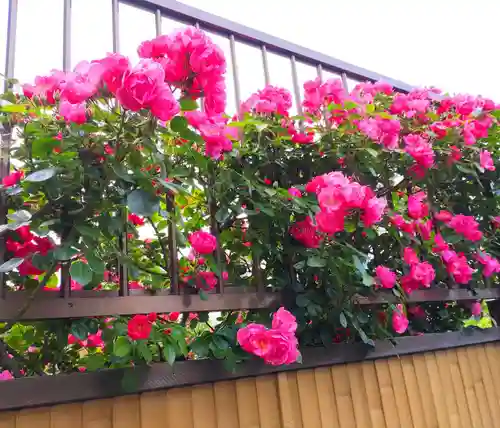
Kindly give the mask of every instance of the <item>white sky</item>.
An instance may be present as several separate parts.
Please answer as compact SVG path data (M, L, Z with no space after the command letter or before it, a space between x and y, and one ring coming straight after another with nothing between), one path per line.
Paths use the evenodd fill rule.
M499 63L496 45L498 38L496 30L500 16L500 2L496 0L423 0L416 1L388 0L287 0L209 0L183 0L188 4L365 68L414 85L433 85L452 92L466 92L488 96L500 101ZM37 75L62 66L62 26L63 0L19 0L18 30L15 75L22 81L30 81ZM111 23L111 0L73 0L72 43L72 65L81 60L101 57L112 48ZM121 52L130 55L136 60L136 48L140 41L155 36L154 15L122 4L120 10ZM247 97L250 93L263 86L260 51L238 43L237 55L242 97ZM292 89L289 60L271 55L269 59L271 82ZM7 9L8 0L0 0L0 68L4 70ZM301 83L316 76L314 68L299 63L298 72ZM229 110L234 110L234 96L230 72L228 79ZM168 19L163 19L163 33L179 26ZM229 45L226 39L216 36L215 41L220 44L229 57Z

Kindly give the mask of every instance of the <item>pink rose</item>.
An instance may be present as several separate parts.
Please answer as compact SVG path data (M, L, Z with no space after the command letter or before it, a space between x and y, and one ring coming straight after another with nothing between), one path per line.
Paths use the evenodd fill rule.
M212 290L217 286L218 280L217 276L212 272L208 271L203 271L198 273L195 280L197 288L200 290L208 291Z
M479 229L479 223L472 216L468 216L460 214L455 216L448 222L448 226L453 229L456 233L460 234L465 238L471 241L478 241L482 239L483 235Z
M0 381L4 381L14 379L13 375L8 371L6 370L2 371L0 371Z
M116 90L116 96L120 103L126 108L133 111L138 111L144 108L150 108L153 114L160 119L165 121L170 119L179 112L179 106L169 88L164 82L164 72L161 66L157 63L148 59L142 59L138 65L124 74L121 87Z
M402 304L398 304L393 312L392 317L392 326L395 332L399 334L403 333L407 330L409 322L404 312Z
M428 216L428 208L427 204L422 202L428 196L423 192L419 192L415 194L408 197L408 214L411 218L415 219L419 219Z
M263 356L265 363L275 366L286 364L292 364L296 362L299 355L298 346L298 341L294 335L284 334L278 331L271 329L266 332L266 336L269 341L269 345L268 351Z
M295 316L288 311L284 308L280 307L277 312L275 312L273 316L272 327L273 329L281 331L281 332L294 334L297 328L297 324Z
M481 150L480 153L480 165L483 169L491 171L495 171L495 168L490 152L486 150Z
M265 326L257 324L251 324L239 330L237 334L237 339L242 349L249 353L253 354L264 359L267 364L275 365L290 364L296 362L299 355L298 346L298 342L295 336L291 334L284 333L274 329L267 330Z
M85 123L87 119L86 114L86 104L83 102L79 104L72 104L66 100L62 100L59 106L59 112L64 118L68 122L72 122L77 124L81 124Z
M419 262L418 256L417 256L416 252L412 248L406 247L404 249L404 259L405 263L411 266L412 265Z
M324 233L331 234L343 231L345 226L344 227L345 214L343 211L339 211L331 212L321 211L315 215L315 219L319 230Z
M215 237L211 233L205 232L200 230L191 234L188 239L193 248L197 253L202 254L211 254L215 250L217 245L217 241Z
M290 196L300 198L302 197L302 194L300 190L294 187L292 187L288 189L288 194L289 192Z
M431 283L435 277L435 273L434 269L430 263L426 262L419 262L412 265L410 270L410 274L411 278L417 282L425 287L429 287Z
M22 171L15 171L10 174L2 179L2 185L5 187L11 187L17 184L24 176L24 172Z
M481 253L476 256L476 260L484 266L483 270L483 274L485 277L489 277L496 273L500 273L500 262L495 258L485 253Z
M363 208L364 210L361 218L363 222L365 227L369 227L376 223L380 222L385 211L387 205L387 201L383 198L372 197L366 201Z
M482 312L482 308L480 303L479 302L475 302L471 304L471 312L472 316L480 316Z
M101 77L102 83L106 84L107 88L111 93L115 93L120 86L124 75L131 67L130 62L128 58L122 55L115 53L109 54L104 58L96 61L93 61L97 63L100 63L103 69Z
M323 240L323 237L319 233L318 226L314 225L310 217L307 217L305 220L296 222L290 226L289 232L292 236L295 239L301 243L308 248L318 248L320 244Z
M378 282L383 288L387 288L388 289L393 288L395 284L397 279L396 275L393 271L388 268L384 266L377 266L375 270L376 275Z

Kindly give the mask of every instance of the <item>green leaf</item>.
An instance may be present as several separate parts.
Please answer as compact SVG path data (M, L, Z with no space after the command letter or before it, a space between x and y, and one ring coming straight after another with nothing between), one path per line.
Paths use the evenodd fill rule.
M213 337L213 342L215 346L219 349L223 350L227 350L229 347L229 343L222 337L216 334L214 334Z
M202 301L207 301L208 299L208 295L205 291L201 290L199 290L199 296Z
M135 214L143 216L149 217L158 212L159 208L159 202L158 198L145 191L141 189L137 189L128 194L127 199L127 205L130 211Z
M358 107L358 104L352 101L347 101L343 103L343 105L344 109L349 110L350 110L354 109Z
M82 285L86 285L90 283L92 279L93 275L89 265L80 261L78 261L71 264L70 271L71 277L77 282Z
M22 223L27 222L32 218L31 213L25 210L20 210L8 215L6 217L13 221L17 223Z
M345 315L344 312L341 312L339 318L340 324L341 324L343 328L347 328L347 320Z
M39 158L43 159L47 158L54 148L62 144L57 140L51 137L43 138L35 139L32 144L31 151L32 149L32 156L35 158Z
M188 123L186 118L182 116L177 116L172 119L170 123L170 127L174 132L181 133L185 130L188 129Z
M377 158L379 154L380 153L376 150L372 148L365 148L365 152L366 150L372 157Z
M139 341L137 344L137 349L139 353L142 357L147 363L150 363L153 359L152 353L147 344L147 342L143 341Z
M0 272L5 273L5 272L9 272L16 268L21 264L23 263L24 259L22 258L13 258L0 265Z
M88 370L91 371L95 371L104 368L106 363L106 359L104 355L102 354L91 354L93 355L88 355L83 361L83 363Z
M184 97L179 100L180 106L182 111L191 111L196 110L198 109L198 105L197 101L189 97Z
M29 108L29 104L10 104L6 105L0 106L0 111L6 112L9 113L25 113Z
M79 250L73 247L63 246L64 247L59 247L54 250L54 258L57 260L69 260L77 254L79 253Z
M77 339L82 340L86 340L89 333L89 332L88 328L85 322L79 321L74 321L71 326L70 331Z
M32 182L42 182L46 181L51 178L55 175L57 171L56 168L46 168L48 169L43 169L30 174L26 177L25 176L25 181Z
M100 229L83 225L75 225L75 227L80 234L82 235L91 237L96 239L100 237Z
M324 259L320 257L316 256L310 256L307 260L307 265L310 267L314 267L318 268L325 267L327 263L328 262Z
M88 264L92 271L99 274L103 274L105 270L105 263L97 257L94 255L86 252L85 256L87 260Z
M306 263L305 260L301 260L303 261L300 261L294 264L294 268L298 270L302 270L305 266Z
M358 256L354 255L353 254L352 258L355 266L359 273L364 274L366 271L364 264L361 261Z
M174 346L168 343L164 343L163 354L164 358L168 363L171 367L174 363L176 359L176 354Z
M201 337L197 337L190 345L190 346L193 352L201 358L204 358L208 356L209 352L209 343L203 338Z
M116 340L114 344L114 348L113 353L118 357L122 358L127 356L130 355L132 348L131 344L127 337L121 336L116 339Z

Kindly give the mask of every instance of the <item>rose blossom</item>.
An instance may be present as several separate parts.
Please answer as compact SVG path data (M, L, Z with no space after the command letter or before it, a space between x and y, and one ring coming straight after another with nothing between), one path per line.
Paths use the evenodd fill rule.
M237 340L242 349L264 359L267 364L275 365L290 364L296 362L299 355L297 338L295 336L295 332L297 324L294 316L283 308L281 308L273 315L273 327L269 329L262 325L252 323L238 330L237 336Z
M402 304L398 304L397 303L396 308L393 312L392 317L392 324L393 328L396 333L401 334L405 332L407 330L409 322L404 312Z
M376 276L378 281L377 281L383 288L387 288L388 289L393 288L396 282L397 278L395 273L390 269L384 266L377 266L375 269Z
M126 108L132 111L138 111L145 108L150 108L153 115L161 120L165 121L169 120L179 112L180 108L170 89L164 82L164 72L161 66L152 60L142 59L138 65L124 74L121 87L117 89L116 96L119 102Z
M481 303L477 302L475 302L471 304L471 315L476 317L481 315L482 311Z
M128 322L128 336L133 340L145 340L149 338L152 330L152 326L149 320L147 315L138 314L131 318Z
M24 176L24 172L22 171L15 171L13 172L2 179L2 185L5 187L11 187L17 184Z
M421 191L408 197L408 214L411 218L416 219L420 219L428 215L428 205L422 201L427 197L426 193Z
M280 331L294 334L297 328L297 324L295 316L288 311L284 308L280 307L277 312L274 313L273 318L272 324L272 328Z
M217 241L214 235L210 233L201 230L191 234L188 239L191 245L196 252L200 254L210 254L214 252L217 246Z
M10 380L14 379L13 375L7 370L2 370L4 371L0 371L0 381L3 381Z
M128 215L128 221L134 225L137 226L143 226L145 223L145 219L140 216L136 214L132 213L131 213L129 214Z
M480 166L484 169L490 171L495 171L495 167L490 152L486 150L481 150L480 153Z

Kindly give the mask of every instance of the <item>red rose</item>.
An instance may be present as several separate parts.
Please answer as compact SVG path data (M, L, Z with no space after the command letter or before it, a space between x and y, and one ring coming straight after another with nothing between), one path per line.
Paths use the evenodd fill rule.
M128 336L133 340L143 340L149 338L152 330L152 326L148 318L148 316L144 315L136 315L128 321Z

